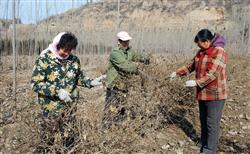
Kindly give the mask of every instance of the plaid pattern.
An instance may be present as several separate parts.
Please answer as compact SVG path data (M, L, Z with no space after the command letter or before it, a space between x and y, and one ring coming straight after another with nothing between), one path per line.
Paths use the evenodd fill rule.
M226 75L226 71L227 55L224 49L219 47L211 47L205 51L199 51L190 64L179 69L175 72L179 75L186 75L192 72L192 71L196 71L196 82L198 86L197 87L196 99L199 100L222 100L227 98L227 93Z

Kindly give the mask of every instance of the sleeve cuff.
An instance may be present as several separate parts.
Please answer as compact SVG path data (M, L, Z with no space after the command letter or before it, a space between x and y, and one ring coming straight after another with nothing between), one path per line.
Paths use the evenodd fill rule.
M90 88L95 87L91 85L91 82L94 80L90 79L87 79L85 83L86 87Z
M201 89L202 87L202 86L198 80L195 80L197 84Z

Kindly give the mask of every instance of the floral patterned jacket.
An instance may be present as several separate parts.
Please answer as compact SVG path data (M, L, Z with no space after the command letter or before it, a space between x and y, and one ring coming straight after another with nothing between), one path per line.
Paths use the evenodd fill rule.
M86 77L81 70L80 61L76 56L72 55L71 54L67 60L62 60L57 59L53 53L49 51L43 55L39 56L36 60L35 65L33 69L31 83L32 90L38 93L38 102L42 107L42 109L51 112L59 112L67 104L59 99L58 92L61 89L66 89L71 95L71 99L75 100L79 98L79 92L76 86L83 86L91 88L90 84L91 80Z

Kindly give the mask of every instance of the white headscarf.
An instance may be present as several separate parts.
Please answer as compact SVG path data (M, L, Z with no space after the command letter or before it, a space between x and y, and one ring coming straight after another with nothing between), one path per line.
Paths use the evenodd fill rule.
M57 46L58 45L61 38L66 32L62 32L60 33L54 38L52 43L50 44L49 44L48 48L47 48L40 53L40 55L43 55L49 51L50 51L59 59L66 59L70 56L65 57L61 57L58 53L59 49L58 51Z

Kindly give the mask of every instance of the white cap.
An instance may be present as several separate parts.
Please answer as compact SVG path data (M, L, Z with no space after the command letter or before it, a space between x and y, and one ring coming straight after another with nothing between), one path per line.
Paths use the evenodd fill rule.
M129 35L126 31L122 31L118 33L117 34L118 39L122 40L123 41L127 41L132 39L131 35L130 37Z

